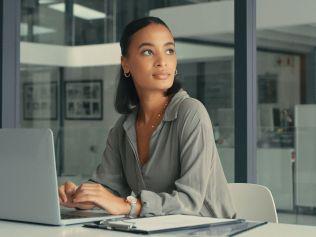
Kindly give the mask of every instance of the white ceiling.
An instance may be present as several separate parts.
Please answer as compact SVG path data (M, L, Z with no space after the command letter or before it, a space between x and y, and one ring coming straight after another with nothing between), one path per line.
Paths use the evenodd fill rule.
M316 0L257 0L257 46L265 48L306 53L312 50L316 45ZM234 1L217 1L211 2L167 8L156 9L151 11L150 15L161 17L170 27L176 37L201 40L205 42L234 43L234 21L233 17L234 13Z

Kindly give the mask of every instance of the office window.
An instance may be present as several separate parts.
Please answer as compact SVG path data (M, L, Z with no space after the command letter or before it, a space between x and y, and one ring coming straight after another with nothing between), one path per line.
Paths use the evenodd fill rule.
M178 61L178 71L182 84L192 97L199 99L206 107L213 123L214 134L225 173L229 182L233 182L234 178L234 53L233 46L234 32L234 1L148 1L100 0L82 1L41 0L37 1L22 0L21 8L21 83L20 87L21 101L21 127L48 127L54 131L58 175L61 180L70 179L76 182L87 179L101 160L108 132L120 115L115 112L113 104L120 61L120 54L118 42L123 28L130 20L149 15L161 17L170 27L175 36Z
M316 23L315 15L313 10L316 6L316 2L307 0L297 1L279 0L275 1L265 0L257 0L257 38L258 52L257 56L258 108L257 178L258 182L270 188L275 200L280 222L315 225L316 221L315 209L316 203L316 161L315 157L316 119L316 95L315 91L316 79L315 69Z

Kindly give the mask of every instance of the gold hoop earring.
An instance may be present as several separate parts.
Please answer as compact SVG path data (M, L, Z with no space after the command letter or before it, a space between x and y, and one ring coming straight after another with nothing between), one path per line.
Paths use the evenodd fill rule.
M129 78L131 76L130 72L126 73L125 72L123 73L125 78Z
M178 73L176 68L175 73L176 76Z

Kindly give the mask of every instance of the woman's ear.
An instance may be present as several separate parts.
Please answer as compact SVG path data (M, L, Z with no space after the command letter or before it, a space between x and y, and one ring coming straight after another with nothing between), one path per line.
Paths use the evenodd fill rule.
M121 56L121 65L123 69L124 74L125 73L129 73L130 72L128 64L126 58L123 56Z

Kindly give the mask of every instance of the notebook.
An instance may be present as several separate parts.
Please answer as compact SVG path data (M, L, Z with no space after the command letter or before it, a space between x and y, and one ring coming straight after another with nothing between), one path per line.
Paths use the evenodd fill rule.
M63 209L61 214L61 208L59 202L54 147L53 132L49 129L0 129L0 188L1 192L0 199L0 219L56 225L62 225L82 223L102 220L115 217L118 217L106 214L103 210L87 211L80 211Z

